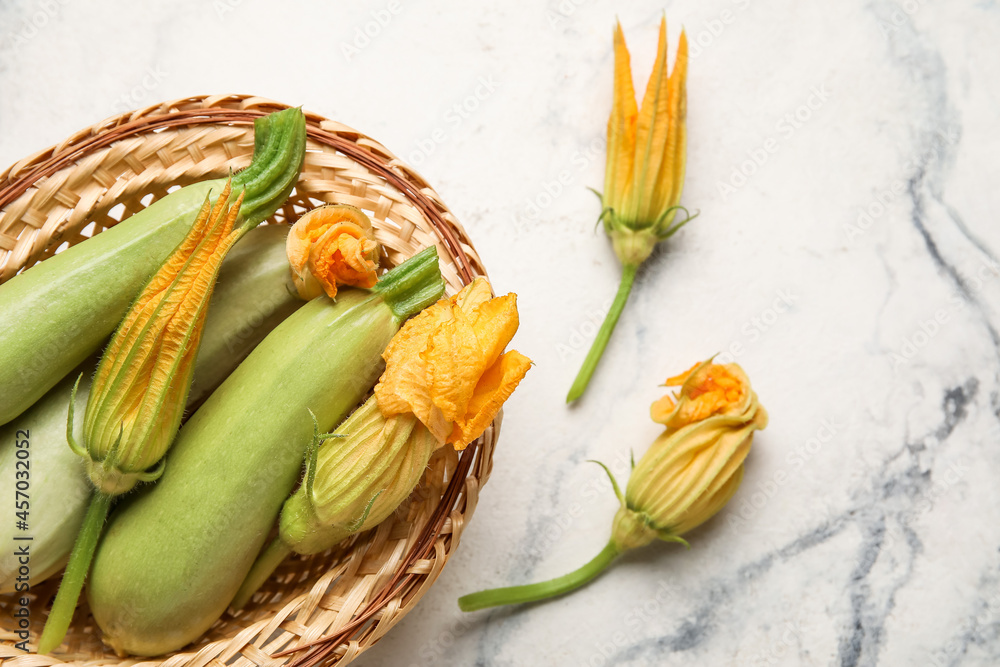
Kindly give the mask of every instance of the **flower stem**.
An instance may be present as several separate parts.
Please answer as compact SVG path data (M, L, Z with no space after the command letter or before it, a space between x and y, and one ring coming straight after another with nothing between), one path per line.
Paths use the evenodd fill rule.
M621 552L613 541L609 541L602 551L593 559L582 567L570 573L548 581L525 585L484 590L461 597L458 602L460 609L467 612L497 606L530 602L546 599L570 592L588 583L604 571Z
M71 621L110 507L112 496L95 490L76 540L58 591L38 644L38 654L47 654L62 643Z
M571 388L567 397L567 403L573 402L582 396L601 358L630 294L639 264L626 264L623 268L622 276L618 291L606 317Z
M234 609L240 609L246 605L257 591L286 557L292 553L292 549L277 536L270 544L258 557L237 593L230 606Z

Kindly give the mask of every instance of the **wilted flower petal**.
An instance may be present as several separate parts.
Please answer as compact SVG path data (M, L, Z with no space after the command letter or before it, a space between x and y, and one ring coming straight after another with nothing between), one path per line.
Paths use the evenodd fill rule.
M413 413L440 442L452 444L461 450L482 433L528 370L531 361L516 352L502 353L518 328L516 296L512 294L491 299L489 283L480 276L450 299L443 299L408 322L393 339L383 355L387 367L374 391L384 416Z
M742 412L747 407L743 404L750 399L749 382L739 365L716 365L709 360L695 365L683 374L669 378L665 386L682 386L677 396L666 395L652 404L650 414L653 420L675 429L716 414L730 414Z

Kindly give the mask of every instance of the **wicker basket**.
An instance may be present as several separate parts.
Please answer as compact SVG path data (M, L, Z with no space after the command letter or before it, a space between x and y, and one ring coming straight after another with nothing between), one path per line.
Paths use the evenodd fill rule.
M78 610L63 650L52 656L26 655L12 646L15 596L0 596L0 658L13 667L58 664L227 665L346 664L371 646L411 609L434 582L459 542L463 526L475 509L479 489L489 475L500 419L458 456L446 447L434 458L423 483L393 517L329 553L288 559L242 612L222 617L201 640L179 653L148 661L122 661L103 645L85 604ZM119 222L179 185L220 176L250 164L254 118L287 107L262 98L230 95L187 98L118 116L77 133L60 144L22 160L0 175L0 281ZM348 203L369 212L390 264L394 265L430 244L437 245L449 293L485 271L465 232L428 184L377 142L341 124L307 113L308 141L304 168L293 195L268 223L282 224L323 203ZM31 608L32 638L37 640L59 577L36 588Z

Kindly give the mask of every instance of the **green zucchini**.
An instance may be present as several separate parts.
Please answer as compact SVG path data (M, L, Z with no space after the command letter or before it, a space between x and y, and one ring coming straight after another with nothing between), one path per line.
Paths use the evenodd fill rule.
M299 298L293 283L285 246L290 227L283 225L265 225L250 232L231 249L224 260L210 304L195 366L195 371L187 402L188 408L197 407L272 330L305 302Z
M27 409L72 370L97 351L115 329L144 285L186 234L210 192L221 192L227 179L215 179L188 185L166 196L117 225L38 264L0 285L0 308L5 324L0 330L0 425L5 424ZM300 173L305 153L305 119L300 109L290 109L256 120L254 159L249 167L233 176L232 199L246 191L240 215L245 222L260 223L286 201Z
M443 285L434 248L429 248L387 274L372 291L345 289L334 303L324 296L311 301L279 325L220 386L182 428L169 453L169 462L159 483L130 497L113 513L93 561L88 588L89 606L109 645L122 654L157 655L179 649L200 636L221 616L241 585L300 475L304 455L316 428L330 432L371 389L383 369L381 353L404 320L442 296Z
M0 428L0 497L15 499L16 461L15 437L19 430L27 430L30 451L29 530L20 532L13 520L0 522L0 544L13 545L15 536L32 536L29 584L34 587L64 567L84 517L92 488L84 470L84 460L72 452L66 440L67 414L74 381L82 373L75 409L76 415L84 415L91 378L98 361L93 358L63 380L23 414ZM229 374L263 337L305 302L296 297L285 252L286 226L266 225L250 231L225 258L211 302L195 367L194 383L188 397L188 408L196 405ZM0 552L0 594L16 591L18 560L13 548ZM82 441L83 419L76 419L74 426L76 441Z

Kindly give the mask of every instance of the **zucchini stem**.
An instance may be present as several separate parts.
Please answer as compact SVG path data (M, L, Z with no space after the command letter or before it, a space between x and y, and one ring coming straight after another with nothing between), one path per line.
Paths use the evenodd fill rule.
M613 541L609 541L602 551L588 563L573 572L547 581L526 585L490 589L463 596L457 601L461 610L467 612L498 606L538 601L568 593L590 582L604 571L622 551Z
M230 606L234 609L238 610L243 608L257 591L270 577L274 571L293 550L277 536L270 544L258 557L234 598Z
M64 639L71 621L111 504L112 496L95 490L76 540L61 583L38 644L38 654L47 654L60 645Z
M252 228L273 214L286 200L294 187L304 163L307 130L305 117L300 108L291 108L256 119L254 125L254 151L251 163L248 167L232 176L233 184L231 198L234 202L241 189L246 189L239 215L247 228Z
M416 314L442 297L444 292L445 283L440 271L436 247L430 246L410 258L381 277L373 289L383 300L400 322Z
M623 268L622 276L619 288L614 300L574 382L567 397L567 403L571 403L581 397L585 391L610 339L612 333L618 321L630 294L639 264L626 264Z

